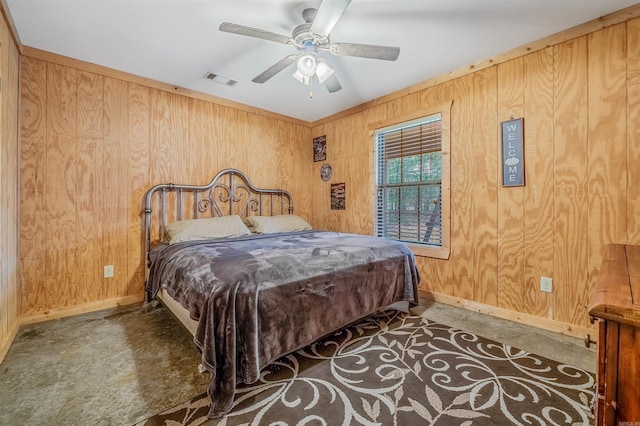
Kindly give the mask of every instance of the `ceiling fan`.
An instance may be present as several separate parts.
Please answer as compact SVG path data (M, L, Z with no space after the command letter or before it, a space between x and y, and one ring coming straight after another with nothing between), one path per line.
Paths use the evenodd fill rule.
M263 83L296 62L296 71L292 76L305 85L310 85L315 75L320 84L324 84L330 93L337 92L342 88L333 70L324 59L319 57L318 52L327 51L336 56L347 56L394 61L398 58L400 51L399 47L382 46L378 45L349 43L334 43L330 41L330 33L352 0L325 0L320 5L318 9L310 8L304 10L302 14L305 23L300 25L293 29L291 37L259 29L231 23L224 22L219 26L220 31L263 39L294 46L300 52L285 57L251 80L256 83Z

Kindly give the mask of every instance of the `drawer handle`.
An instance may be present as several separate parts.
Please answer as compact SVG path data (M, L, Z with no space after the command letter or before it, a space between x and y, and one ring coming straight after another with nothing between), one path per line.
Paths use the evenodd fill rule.
M584 342L586 347L589 348L591 344L595 344L598 343L594 340L592 340L590 334L586 334L584 337Z

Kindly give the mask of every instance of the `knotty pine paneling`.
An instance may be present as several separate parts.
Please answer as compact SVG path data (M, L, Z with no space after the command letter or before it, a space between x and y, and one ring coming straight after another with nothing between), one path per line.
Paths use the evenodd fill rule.
M2 231L0 235L0 363L8 350L18 328L20 297L20 263L18 253L20 232L19 227L19 205L20 201L18 188L20 157L17 126L18 119L19 67L19 53L14 43L8 26L3 18L0 21L0 76L2 80L0 96L0 206L0 227Z
M309 127L247 112L105 75L23 56L20 104L22 113L20 132L22 141L20 177L22 181L20 232L22 240L21 315L44 316L45 312L77 307L111 299L142 295L144 275L142 216L143 194L151 185L167 182L197 184L206 184L221 168L234 167L245 171L259 187L281 186L293 193L298 215L309 216L311 202L309 161L312 150ZM114 278L103 279L104 265L114 265ZM17 310L18 303L12 303L13 309Z
M418 257L422 290L483 304L505 310L541 318L540 325L550 319L566 325L560 328L571 334L573 325L588 329L587 305L600 264L602 251L607 242L640 243L640 145L638 126L640 112L640 19L634 19L556 44L451 80L434 79L438 84L408 92L402 97L388 97L316 124L311 136L327 135L327 162L333 166L334 177L325 184L317 177L321 163L313 163L311 183L318 197L311 201L314 227L372 234L374 183L359 174L362 169L373 173L373 138L367 125L452 99L452 163L451 176L452 246L449 261ZM526 186L502 188L500 122L524 116ZM347 211L330 211L328 185L344 181L347 185ZM540 275L554 278L554 292L545 295L539 291Z

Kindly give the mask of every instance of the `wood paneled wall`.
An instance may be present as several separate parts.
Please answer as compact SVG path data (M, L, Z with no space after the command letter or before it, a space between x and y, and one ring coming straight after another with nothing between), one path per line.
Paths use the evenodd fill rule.
M564 332L575 326L589 328L587 308L607 242L640 244L640 19L637 18L482 69L385 102L372 103L370 107L323 121L312 129L312 136L327 135L327 162L334 166L331 182L322 182L318 176L321 163L313 164L314 192L322 194L312 200L312 223L319 228L372 234L374 215L373 142L367 124L452 100L451 172L452 244L450 260L418 258L424 291L564 324ZM525 187L501 187L500 123L513 117L525 117ZM346 211L330 211L329 192L330 183L346 182ZM550 294L539 291L541 276L553 277L554 290Z
M244 170L258 187L284 187L293 193L297 214L309 216L311 195L308 188L311 143L309 127L177 94L96 72L91 68L75 67L23 55L21 69L21 144L20 257L22 274L21 315L43 318L47 313L109 300L130 298L142 300L144 268L141 213L143 193L152 185L165 182L205 184L222 168L233 167ZM103 278L104 265L114 265L115 278Z
M18 100L19 82L18 78L19 66L19 53L5 20L0 18L0 188L0 329L0 361L2 361L18 329L19 305L19 268L18 251L19 244L18 237L18 180L19 176L18 167Z

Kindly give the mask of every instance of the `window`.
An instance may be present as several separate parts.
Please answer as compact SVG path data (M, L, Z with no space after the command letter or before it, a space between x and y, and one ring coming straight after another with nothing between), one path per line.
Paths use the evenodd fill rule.
M375 129L376 187L375 230L376 235L405 242L412 248L415 254L440 258L449 258L449 158L448 154L449 138L449 113L451 102L434 109L420 111L409 117L401 117L392 123L379 123L379 127Z

